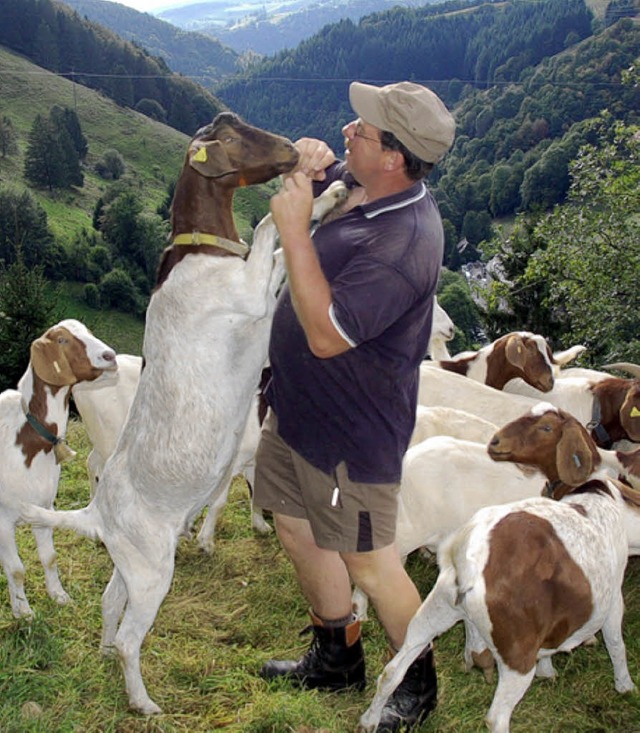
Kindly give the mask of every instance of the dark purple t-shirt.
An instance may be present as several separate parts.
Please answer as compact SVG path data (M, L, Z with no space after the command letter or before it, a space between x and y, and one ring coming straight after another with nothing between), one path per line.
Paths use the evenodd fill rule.
M351 481L378 483L399 481L402 461L414 426L417 397L419 364L425 356L430 335L433 301L443 254L443 231L437 205L422 180L404 192L358 206L333 221L316 229L313 239L323 271L330 284L332 295L331 315L338 330L355 347L327 360L313 356L295 313L287 286L280 294L272 326L269 356L273 376L265 395L277 415L279 432L286 443L313 465L330 475L341 460L346 462ZM338 178L351 178L341 162L330 167L323 188Z

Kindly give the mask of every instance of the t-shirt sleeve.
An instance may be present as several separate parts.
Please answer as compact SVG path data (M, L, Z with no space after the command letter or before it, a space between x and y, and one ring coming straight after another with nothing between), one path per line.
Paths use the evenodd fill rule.
M365 255L353 259L349 265L332 284L332 306L330 314L337 329L350 344L356 345L378 336L399 319L411 306L416 300L417 294L410 282L394 266Z

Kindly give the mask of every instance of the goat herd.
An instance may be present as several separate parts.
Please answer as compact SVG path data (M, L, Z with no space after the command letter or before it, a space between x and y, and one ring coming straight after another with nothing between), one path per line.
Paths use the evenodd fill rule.
M14 528L22 521L31 524L49 595L61 604L69 601L56 567L52 528L65 527L104 542L115 567L102 599L102 651L121 657L130 707L146 715L161 712L145 688L140 669L140 647L172 582L176 544L208 504L209 511L197 538L202 549L213 551L215 519L226 500L231 477L242 471L251 482L253 457L259 434L258 391L276 293L284 273L281 257L273 256L275 228L268 216L257 226L250 254L241 251L230 210L232 197L218 189L268 180L294 166L298 155L288 140L251 128L227 112L199 131L190 143L172 205L172 237L147 314L142 358L116 353L77 320L63 320L32 343L28 367L17 388L0 394L0 554L14 617L33 616L24 588L25 570L18 553ZM421 367L418 411L413 439L405 458L399 501L397 543L403 557L421 547L438 554L439 578L410 625L404 645L381 674L373 703L360 719L360 733L375 731L383 704L426 644L461 620L466 628L464 662L498 670L498 685L486 720L494 733L508 732L511 714L535 675L553 676L552 654L569 650L601 631L614 668L615 689L622 693L635 689L628 671L622 634L623 602L621 587L628 555L640 554L640 403L640 367L628 364L610 365L635 376L624 378L598 371L566 367L582 350L579 346L553 355L544 337L526 332L511 332L478 351L449 356L446 345L455 330L445 311L436 304L429 358ZM87 507L73 511L54 511L61 461L73 454L64 442L72 397L93 445L88 464L92 498ZM345 193L339 186L330 188L317 202L316 219L341 200ZM366 618L367 599L356 587L353 607ZM259 512L252 512L253 526L262 533L271 529ZM205 231L213 235L204 248L194 237Z

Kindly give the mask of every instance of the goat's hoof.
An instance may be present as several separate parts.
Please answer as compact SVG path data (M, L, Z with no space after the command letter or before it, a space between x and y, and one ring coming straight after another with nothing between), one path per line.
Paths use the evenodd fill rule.
M34 613L31 608L27 602L21 603L12 609L12 613L15 619L23 619L29 621L33 620L34 616Z
M161 708L150 699L143 702L135 702L131 701L129 706L132 711L138 712L144 715L154 715L161 714L162 712Z
M215 544L214 540L210 539L200 539L197 544L202 551L208 555L213 555L215 548Z
M267 522L263 520L259 521L254 520L252 524L255 531L259 534L263 535L267 535L273 532L273 528Z
M71 602L71 597L64 591L60 591L51 594L51 598L60 605L65 605Z

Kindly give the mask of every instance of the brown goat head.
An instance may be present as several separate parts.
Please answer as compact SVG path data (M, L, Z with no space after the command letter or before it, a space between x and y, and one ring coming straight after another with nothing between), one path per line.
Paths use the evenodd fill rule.
M262 183L294 168L298 160L298 152L288 139L254 127L242 121L237 115L227 112L217 115L210 124L200 129L190 141L181 173L176 184L171 210L172 238L179 234L205 233L236 241L240 240L233 218L233 195L236 188L248 185Z
M495 434L488 445L488 453L494 461L509 461L535 467L542 471L550 482L560 481L568 486L575 487L584 482L601 461L595 445L585 429L573 416L547 403L541 403L528 413L506 425Z
M260 129L246 123L233 113L221 113L208 125L200 129L192 139L187 154L187 163L203 176L214 178L233 176L232 186L242 186L264 182L292 169L298 160L298 153L290 141L283 137Z

